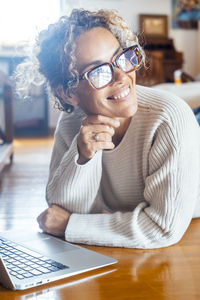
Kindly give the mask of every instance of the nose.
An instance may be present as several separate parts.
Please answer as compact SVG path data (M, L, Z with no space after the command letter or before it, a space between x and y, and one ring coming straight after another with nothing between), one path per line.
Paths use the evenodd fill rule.
M127 80L127 74L120 69L119 67L115 66L114 69L114 82L123 83Z

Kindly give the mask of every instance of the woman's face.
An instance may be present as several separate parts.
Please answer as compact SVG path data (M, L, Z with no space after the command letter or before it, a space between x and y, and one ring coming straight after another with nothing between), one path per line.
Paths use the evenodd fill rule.
M134 115L137 110L137 104L135 86L135 72L125 73L115 66L114 71L114 80L112 83L101 89L96 89L91 86L87 80L80 80L80 82L74 93L74 95L80 107L84 110L87 115L102 115L115 118L128 118ZM94 67L106 62L114 61L116 57L122 50L118 41L112 33L104 28L98 27L90 30L84 33L77 38L75 55L77 60L77 68L80 75Z

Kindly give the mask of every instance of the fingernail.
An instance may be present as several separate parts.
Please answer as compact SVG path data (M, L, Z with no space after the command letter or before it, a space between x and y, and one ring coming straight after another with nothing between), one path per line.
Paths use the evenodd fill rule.
M115 121L116 128L117 127L121 126L120 125L120 122L119 121Z

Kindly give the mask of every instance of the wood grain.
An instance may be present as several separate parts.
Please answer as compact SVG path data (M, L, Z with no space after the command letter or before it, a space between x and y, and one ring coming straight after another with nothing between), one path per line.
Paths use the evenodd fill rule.
M85 300L140 299L169 300L200 299L200 219L194 219L191 223L185 235L181 241L175 245L167 248L149 250L95 247L86 247L100 253L111 256L118 259L118 263L112 266L89 272L53 283L24 291L10 291L0 286L0 300L12 300L10 299L20 300L24 299L77 300L83 299ZM0 200L0 230L13 229L25 230L27 228L37 229L36 217L42 210L46 208L45 198L45 186L48 174L48 167L52 143L51 137L44 139L14 140L14 146L15 151L13 164L6 167L1 175Z

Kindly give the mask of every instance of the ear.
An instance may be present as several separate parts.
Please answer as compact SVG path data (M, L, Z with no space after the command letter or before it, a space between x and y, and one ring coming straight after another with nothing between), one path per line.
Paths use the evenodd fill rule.
M59 85L56 89L56 92L58 96L59 97L66 103L73 106L77 106L78 104L78 99L74 93L70 93L66 90L64 90L63 86Z

